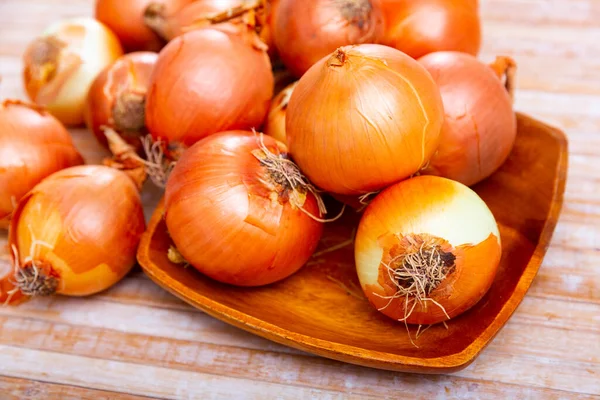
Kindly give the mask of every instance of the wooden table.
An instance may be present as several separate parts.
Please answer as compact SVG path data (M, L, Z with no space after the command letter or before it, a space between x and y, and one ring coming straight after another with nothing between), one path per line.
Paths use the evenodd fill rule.
M520 64L517 109L566 130L570 141L570 166L564 209L546 259L530 291L513 318L477 360L462 372L445 376L411 375L372 370L319 358L260 339L196 311L154 285L138 269L110 291L83 300L60 297L37 299L16 308L0 308L0 399L88 398L92 399L171 398L329 399L382 397L395 398L461 398L544 399L589 398L600 394L600 0L481 0L486 38L481 58L491 61L496 54L511 54ZM0 97L26 98L22 89L20 56L27 45L48 23L59 18L92 14L93 0L0 0ZM89 162L97 162L104 154L86 130L73 130L73 137ZM159 193L151 190L145 194L149 213Z

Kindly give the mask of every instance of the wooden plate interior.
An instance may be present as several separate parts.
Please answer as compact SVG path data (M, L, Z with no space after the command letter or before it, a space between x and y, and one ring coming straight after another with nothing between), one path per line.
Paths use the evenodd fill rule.
M389 319L372 308L362 294L355 271L352 246L349 242L360 217L351 211L337 223L329 225L315 256L301 271L284 281L263 288L238 288L218 283L204 276L191 267L187 269L169 262L166 255L171 242L162 215L162 202L156 211L140 247L138 259L145 272L157 283L185 301L224 321L271 340L330 358L366 366L399 371L440 373L457 370L466 367L498 332L518 306L536 274L548 246L561 207L567 168L567 144L563 133L523 115L519 115L517 143L509 159L502 168L489 179L474 188L490 207L499 223L503 246L503 254L499 272L489 292L474 308L448 323L447 329L442 325L432 326L415 340L416 347L410 341L404 324ZM410 327L411 335L415 336L418 327Z

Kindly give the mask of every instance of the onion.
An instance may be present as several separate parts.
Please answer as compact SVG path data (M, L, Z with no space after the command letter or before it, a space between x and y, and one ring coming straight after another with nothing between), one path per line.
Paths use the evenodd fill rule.
M382 39L384 32L384 26L383 17L379 0L308 0L304 1L290 0L280 0L275 13L274 35L275 43L281 59L288 69L297 76L301 76L314 64L340 46L364 43L374 43Z
M173 12L193 0L164 0L160 1L154 0L96 0L95 15L96 19L108 26L118 37L126 51L159 51L165 43L154 31L147 26L144 17L144 13L149 6L154 10L160 10L163 12Z
M189 32L171 41L161 52L152 76L146 106L146 125L155 140L161 140L170 144L171 148L190 145L211 134L232 129L248 129L261 126L267 114L273 91L274 80L269 59L263 47L254 46L259 40L253 31L232 33L210 28Z
M108 146L106 138L103 132L104 127L112 128L121 134L127 142L138 148L141 146L140 137L147 133L145 126L145 100L151 74L158 57L157 53L147 52L134 52L120 58L98 75L91 87L88 94L85 111L86 126L93 132L101 144Z
M363 194L379 190L415 174L426 164L438 146L440 133L443 122L443 106L439 91L430 75L420 64L400 51L385 46L368 44L340 48L330 56L319 61L301 78L292 95L286 115L286 134L291 153L301 169L313 183L324 190L339 194Z
M292 94L297 82L294 82L281 91L273 100L265 125L264 130L266 134L285 144L287 143L286 139L285 122L286 111Z
M355 241L355 257L358 275L362 288L372 305L384 314L394 319L412 324L435 324L455 317L475 305L490 288L497 271L502 252L497 224L486 204L469 188L457 182L443 178L430 176L422 176L395 184L378 195L367 208L360 222Z
M436 52L418 60L431 74L440 88L446 116L439 148L431 160L424 173L442 176L458 181L466 185L472 185L488 177L502 165L512 150L516 138L517 128L516 116L512 106L511 94L505 88L501 80L491 68L470 55L457 52ZM501 57L493 64L500 71L507 72L506 83L512 91L515 64L511 59Z
M6 100L0 106L0 227L6 227L11 214L18 201L41 180L52 173L71 166L82 164L83 160L74 145L68 132L58 120L41 108L18 101Z
M322 234L322 223L316 220L322 210L320 200L294 164L288 160L285 146L272 138L243 131L232 131L213 135L189 148L178 161L167 184L165 199L165 218L170 235L183 258L201 272L218 281L241 286L255 286L268 284L283 279L296 271L311 257Z
M83 111L88 90L96 76L107 66L123 54L117 37L101 23L90 18L76 18L55 23L46 30L43 35L30 44L24 55L24 82L27 93L34 102L45 107L62 122L69 125L80 125L83 121Z
M478 2L474 0L382 0L386 24L386 32L382 43L400 50L415 58L437 51L459 51L476 55L479 51L481 43L481 25L478 13Z
M136 187L125 173L102 166L80 166L66 169L51 175L39 184L22 199L14 213L9 235L9 245L13 253L14 271L5 278L15 282L15 289L10 293L0 293L0 299L11 301L23 297L51 295L55 293L72 296L90 295L106 289L120 280L134 266L137 246L145 227L143 211L140 196Z

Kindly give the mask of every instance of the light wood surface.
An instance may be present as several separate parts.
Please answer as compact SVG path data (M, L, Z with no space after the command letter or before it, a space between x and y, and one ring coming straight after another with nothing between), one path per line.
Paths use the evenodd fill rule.
M524 302L493 342L470 367L453 375L431 376L384 372L326 360L266 341L220 322L188 306L153 284L138 269L110 291L87 299L62 298L36 299L17 308L0 308L0 397L10 398L185 398L326 399L385 397L392 398L537 398L546 399L591 398L600 394L600 39L600 0L480 0L484 24L484 47L481 57L489 61L498 53L514 56L520 64L516 109L564 129L569 136L570 154L568 179L562 216L544 262ZM25 98L20 77L22 53L27 43L56 18L92 14L93 0L0 0L0 97ZM78 146L89 162L99 161L103 154L88 131L72 131ZM149 213L158 192L145 193Z

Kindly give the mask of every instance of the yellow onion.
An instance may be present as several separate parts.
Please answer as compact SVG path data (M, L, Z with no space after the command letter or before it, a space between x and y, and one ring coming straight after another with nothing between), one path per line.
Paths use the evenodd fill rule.
M343 195L363 194L379 190L413 175L426 165L438 146L440 133L444 118L442 100L438 89L429 73L416 61L398 50L380 45L367 44L343 47L317 63L301 78L293 92L286 114L286 134L291 154L301 169L314 184L327 191Z
M24 84L29 97L36 103L45 107L62 122L68 125L77 125L83 123L83 112L87 93L96 76L108 65L122 55L123 51L117 38L105 25L91 18L76 18L58 22L52 25L38 38L31 43L24 54Z
M140 196L134 183L125 173L105 166L79 166L65 169L48 177L30 191L19 203L14 213L9 233L9 246L13 255L14 269L11 273L2 277L0 300L11 302L24 297L51 295L55 293L72 296L90 295L106 289L120 280L133 267L138 244L145 227L143 211ZM8 282L12 282L14 289L7 290Z
M358 276L363 290L372 305L382 313L396 320L412 324L434 324L453 318L469 309L483 297L490 287L496 275L502 252L498 227L492 214L482 199L468 187L445 178L430 176L421 176L395 184L378 195L367 208L360 222L355 241L355 259Z

